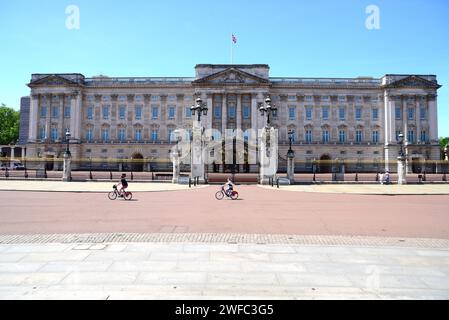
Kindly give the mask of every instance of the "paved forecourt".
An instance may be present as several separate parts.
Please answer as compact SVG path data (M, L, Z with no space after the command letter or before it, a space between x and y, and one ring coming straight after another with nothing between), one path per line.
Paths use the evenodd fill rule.
M30 244L14 244L0 245L0 299L449 299L449 249L428 248L350 245L339 246L323 245L227 243L137 243Z
M215 200L214 195L218 187L210 186L173 192L135 192L135 201L109 201L105 193L39 192L0 191L0 299L253 299L449 299L449 211L447 194L389 196L374 194L291 192L256 186L237 186L241 200Z
M351 194L380 195L449 195L449 184L418 184L402 185L392 184L388 185L374 184L314 184L310 185L294 185L280 186L279 189L269 186L259 186L266 189L301 192L320 193Z
M173 192L133 192L133 201L116 200L111 202L107 197L107 191L102 193L34 192L0 191L0 234L111 233L230 233L263 234L326 235L378 236L449 239L449 195L402 195L398 196L293 192L287 192L255 186L243 186L235 186L240 195L239 200L216 200L214 194L219 190L219 186L209 186ZM131 183L130 190L135 187Z
M119 183L119 181L102 182L73 182L51 181L35 181L13 180L0 180L0 191L24 191L57 192L69 192L96 193L109 192L113 190L113 185ZM168 182L167 183L149 182L144 183L142 182L135 182L129 181L129 191L134 192L174 191L190 189L188 185L173 184ZM205 186L196 186L200 188Z

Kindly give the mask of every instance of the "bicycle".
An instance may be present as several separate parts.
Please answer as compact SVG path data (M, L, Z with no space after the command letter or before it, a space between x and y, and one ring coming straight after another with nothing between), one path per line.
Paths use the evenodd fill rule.
M116 197L124 196L122 197L126 200L131 200L133 195L132 194L132 193L127 191L123 191L123 189L119 192L117 188L117 185L113 185L113 188L114 190L108 193L108 198L111 200L115 200L118 198Z
M222 186L220 191L218 191L215 195L216 199L218 200L222 200L224 197L225 196L232 199L233 200L237 200L239 196L238 192L233 190L232 191L230 194L228 190L228 192L225 192L224 187Z

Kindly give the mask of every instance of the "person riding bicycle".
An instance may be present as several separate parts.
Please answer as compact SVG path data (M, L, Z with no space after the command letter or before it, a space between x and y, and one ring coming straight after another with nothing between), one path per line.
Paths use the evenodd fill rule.
M233 190L233 186L234 186L231 180L231 178L228 178L226 184L225 182L224 188L226 195L229 196L232 194Z
M121 177L120 183L118 184L117 188L120 195L120 196L124 196L122 194L126 189L128 187L128 183L126 179L126 174L122 174Z

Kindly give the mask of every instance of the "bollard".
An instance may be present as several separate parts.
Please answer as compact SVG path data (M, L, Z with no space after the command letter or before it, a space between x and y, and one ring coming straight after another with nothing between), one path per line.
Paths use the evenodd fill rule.
M89 179L92 180L93 180L92 170L91 172L90 170Z
M48 177L47 173L47 169L45 167L44 170L44 178L47 179Z
M111 170L110 173L110 180L114 179L113 178Z
M279 190L279 178L277 178L277 187Z
M8 168L5 168L5 178L9 178L9 172Z
M358 182L359 181L358 177L358 173L356 173L355 177L355 181Z
M316 182L316 175L314 172L313 177L313 182Z
M154 172L152 172L152 179L154 182Z
M191 188L191 183L192 185L191 181L191 178L189 176L189 188Z
M274 187L274 178L271 178L271 186Z
M133 172L131 172L131 180L133 180L134 179Z
M447 182L447 179L446 172L443 174L442 181Z
M376 173L376 177L375 181L378 182L379 182L379 173Z
M423 177L423 181L426 182L427 180L426 174L424 171Z
M27 178L28 178L28 173L26 168L25 171L24 177Z

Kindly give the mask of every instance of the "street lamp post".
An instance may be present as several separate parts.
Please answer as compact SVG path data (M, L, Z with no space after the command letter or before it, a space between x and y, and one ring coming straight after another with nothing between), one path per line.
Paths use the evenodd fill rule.
M66 182L68 182L72 180L71 173L71 155L69 147L71 134L69 130L67 130L65 135L66 137L66 149L64 155L63 172L63 176L62 180Z
M193 132L191 152L191 177L194 179L198 179L198 182L205 183L205 161L203 153L204 145L204 129L201 124L201 115L207 116L208 109L207 107L207 103L203 103L202 99L198 97L195 104L190 108L193 116L197 115L197 121L194 120L193 127Z
M258 106L261 116L266 116L266 125L264 129L261 134L260 143L260 180L259 178L261 184L269 184L270 180L274 179L277 172L278 158L277 140L276 130L271 126L272 119L274 115L277 110L276 106L272 104L272 101L270 97L266 97L265 103L259 103Z
M404 136L401 132L398 136L398 143L400 148L397 160L398 182L399 186L407 183L406 178L406 155L404 151Z
M294 130L290 130L288 131L289 141L289 149L287 153L287 177L292 185L294 182L294 172L295 154L293 150L292 149L292 144L294 136L295 131Z
M200 122L201 120L201 115L202 115L206 116L208 111L207 104L208 103L203 103L202 99L199 96L196 100L196 104L192 106L191 107L192 116L196 116L194 115L197 114L197 121Z
M263 103L259 103L258 107L261 114L261 116L263 116L267 115L266 126L268 128L272 127L271 126L271 122L273 115L277 110L277 109L276 105L272 105L272 102L270 97L267 97L265 100L265 106Z

